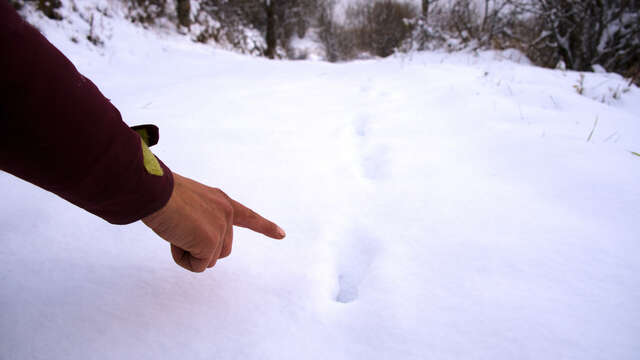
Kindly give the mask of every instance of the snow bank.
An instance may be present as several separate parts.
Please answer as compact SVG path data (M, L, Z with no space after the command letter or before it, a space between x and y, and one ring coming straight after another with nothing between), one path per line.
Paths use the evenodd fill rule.
M175 171L215 186L282 225L289 237L279 243L238 228L232 255L204 274L190 274L172 263L168 245L139 223L123 227L111 226L45 192L2 172L3 204L0 208L0 358L315 359L634 359L640 352L640 265L639 261L640 158L629 151L640 152L640 91L613 74L585 74L582 96L576 90L579 73L546 70L516 63L490 52L475 55L430 53L337 65L318 62L276 62L240 56L195 44L180 36L154 35L123 22L112 28L110 45L101 50L72 42L60 27L46 27L45 32L118 107L129 124L157 123L161 130L161 141L154 151Z

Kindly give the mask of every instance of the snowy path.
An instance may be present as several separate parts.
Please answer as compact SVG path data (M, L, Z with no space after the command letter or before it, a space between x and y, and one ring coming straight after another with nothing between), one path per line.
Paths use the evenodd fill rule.
M290 359L632 359L640 355L640 227L640 159L628 151L640 151L640 91L634 87L619 100L612 99L610 89L625 83L613 75L588 74L586 96L579 96L572 87L579 74L548 71L482 56L433 54L339 65L305 62L268 62L169 40L157 43L134 42L102 57L61 41L59 45L120 109L129 124L156 123L161 127L161 141L155 151L173 170L218 187L284 226L289 237L278 243L238 229L232 256L201 276L184 272L172 263L168 247L141 224L113 227L9 175L0 174L3 204L0 208L0 359L50 358ZM591 141L586 141L597 116L598 125ZM610 106L591 99L604 97Z

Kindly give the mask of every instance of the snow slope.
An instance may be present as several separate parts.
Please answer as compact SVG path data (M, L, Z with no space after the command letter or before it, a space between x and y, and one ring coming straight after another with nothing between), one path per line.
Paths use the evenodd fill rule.
M246 57L190 43L183 37L153 34L114 19L104 50L71 42L64 26L43 20L40 27L117 106L129 124L155 123L161 127L161 141L154 151L175 171L215 186L282 225L289 237L279 243L238 228L232 255L204 274L191 274L173 264L168 245L139 223L123 227L113 226L7 174L1 172L0 241L0 359L634 359L640 354L640 185L640 158L629 151L640 152L640 91L613 74L586 74L582 96L574 88L580 78L578 73L545 70L509 60L510 53L455 54L431 53L336 65L319 62L285 62Z

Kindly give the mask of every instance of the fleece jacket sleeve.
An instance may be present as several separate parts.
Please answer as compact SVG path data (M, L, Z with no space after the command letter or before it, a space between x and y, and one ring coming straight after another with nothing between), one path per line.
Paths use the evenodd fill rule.
M33 27L24 21L5 0L0 0L0 169L56 194L74 204L114 224L128 224L151 214L166 204L173 190L173 177L171 171L149 151L140 134L129 128L122 120L120 113L89 79L80 74L68 59Z

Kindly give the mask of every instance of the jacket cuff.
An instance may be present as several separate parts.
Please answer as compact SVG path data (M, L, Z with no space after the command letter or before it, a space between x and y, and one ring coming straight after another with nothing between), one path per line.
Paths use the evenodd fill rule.
M154 125L138 125L130 128L139 138L138 152L136 158L140 161L135 165L137 176L133 176L130 190L124 192L131 195L120 198L113 206L107 205L101 209L99 216L112 224L121 225L132 223L154 213L164 207L172 195L174 182L173 175L170 169L150 151L149 147L157 144L159 140L159 128Z

